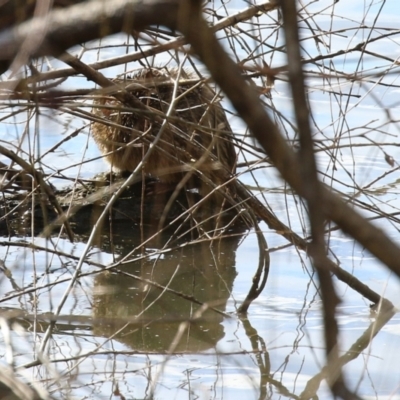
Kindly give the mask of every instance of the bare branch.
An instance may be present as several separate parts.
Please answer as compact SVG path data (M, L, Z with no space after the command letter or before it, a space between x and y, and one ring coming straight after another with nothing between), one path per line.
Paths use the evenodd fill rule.
M176 20L181 2L177 0L148 0L144 2L137 0L116 0L112 2L100 2L95 0L62 9L54 10L46 16L41 18L36 18L4 31L0 35L0 45L2 49L0 60L12 60L18 53L22 45L27 38L43 34L43 39L41 45L31 51L30 56L37 57L48 55L57 56L67 49L77 44L106 36L123 31L130 33L136 30L142 30L150 25L164 25L174 29L176 25Z
M283 177L301 197L306 196L300 171L301 170L299 161L295 154L289 147L276 126L272 121L259 101L258 95L254 89L247 85L238 68L225 52L205 23L198 11L186 3L185 13L181 14L179 29L184 33L198 55L208 68L216 83L220 86L273 162ZM326 216L339 225L344 232L352 236L400 277L400 249L383 231L369 223L358 213L342 201L340 197L324 186L321 189L321 199L320 204ZM197 20L193 17L198 14Z
M344 398L349 399L354 397L345 384L342 372L338 362L339 354L338 334L339 330L335 314L339 300L332 281L328 263L325 244L324 217L320 204L321 185L318 179L309 116L309 111L305 93L304 74L302 69L296 6L295 0L282 0L281 4L287 48L289 79L291 88L300 140L299 158L303 181L303 191L308 207L312 241L309 247L309 253L312 258L314 267L318 273L323 308L328 378L331 389L335 396L346 394Z

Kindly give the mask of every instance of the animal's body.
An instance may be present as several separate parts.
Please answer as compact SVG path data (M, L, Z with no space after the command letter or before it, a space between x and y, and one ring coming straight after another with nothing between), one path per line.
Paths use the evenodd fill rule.
M92 135L101 151L114 170L133 172L150 148L151 152L142 168L145 174L152 176L167 184L177 184L193 167L198 171L192 175L198 178L190 180L192 186L198 185L200 193L205 194L213 188L203 183L208 179L216 185L222 184L235 171L236 157L231 130L224 111L213 90L204 84L186 83L179 84L176 94L176 101L164 127L162 122L173 100L174 81L177 77L177 70L151 69L142 69L131 78L122 82L126 88L131 83L136 83L132 92L140 101L148 107L149 113L142 110L133 112L111 96L104 96L95 102L95 114L104 120L92 123ZM181 78L192 79L194 75L183 72ZM161 128L160 139L152 146Z

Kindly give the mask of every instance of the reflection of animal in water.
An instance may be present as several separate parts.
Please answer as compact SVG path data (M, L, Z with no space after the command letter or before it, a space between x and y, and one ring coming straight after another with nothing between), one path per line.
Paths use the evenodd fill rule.
M215 185L223 184L231 174L235 172L236 156L232 138L232 133L224 111L219 102L214 91L204 84L198 85L187 81L178 86L173 111L157 142L143 167L144 173L157 178L167 184L176 185L192 165ZM159 117L155 118L140 111L133 113L112 97L104 96L96 102L95 113L106 121L92 123L92 134L99 148L115 170L131 172L137 167L150 147L161 127L160 117L167 112L173 99L174 81L177 76L177 70L171 70L150 68L141 70L128 80L124 81L125 87L130 83L138 83L131 92ZM213 188L204 184L203 180L198 180L198 174L196 179L192 179L189 184L199 189L203 196ZM193 74L182 72L182 77L193 78Z
M135 350L160 351L165 352L170 346L181 327L181 323L186 321L190 323L175 350L193 352L203 351L214 348L219 340L224 338L223 315L189 300L194 299L224 312L233 287L234 280L237 274L235 266L236 251L243 236L239 235L215 242L212 246L208 243L179 247L159 258L131 262L118 269L128 274L106 272L96 275L94 280L93 301L93 334L114 338ZM129 245L124 244L121 248L129 252L135 245L135 240L141 243L141 238L131 234L128 240ZM152 281L157 284L172 290L163 292L162 288L150 285L147 281ZM165 234L161 240L169 240L169 235ZM114 334L126 325L124 331ZM135 277L146 278L146 282ZM196 320L196 310L200 319Z

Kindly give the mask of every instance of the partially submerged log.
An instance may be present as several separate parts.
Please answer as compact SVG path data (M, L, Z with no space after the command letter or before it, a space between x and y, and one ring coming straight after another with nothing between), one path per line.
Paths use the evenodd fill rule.
M175 191L175 187L161 185L158 180L149 179L144 182L140 181L133 184L124 190L111 209L107 220L112 220L114 226L124 230L140 225L150 226L156 228L161 218L165 217L165 227L174 222L174 228L183 222L186 227L202 221L212 221L227 224L237 215L237 210L225 208L218 210L209 207L209 203L202 204L202 196L195 191L187 192L181 189L167 211L165 207L168 201ZM94 224L115 191L125 181L125 177L113 174L101 174L92 179L61 190L54 190L55 197L74 232L80 234L89 233ZM19 191L14 194L3 196L0 206L0 235L9 236L24 234L31 234L34 228L34 234L40 234L47 225L54 224L54 228L61 225L61 221L53 223L60 219L52 204L46 196L37 193L28 195L26 191ZM244 224L238 219L233 226L243 228Z

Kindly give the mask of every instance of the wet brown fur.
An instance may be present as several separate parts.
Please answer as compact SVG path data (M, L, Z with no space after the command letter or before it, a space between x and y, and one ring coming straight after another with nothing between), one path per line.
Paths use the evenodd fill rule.
M235 172L236 156L232 138L232 133L224 111L216 97L214 91L204 84L190 91L194 83L183 83L177 90L177 97L182 96L176 103L172 114L165 127L159 140L143 167L144 174L155 177L168 184L177 184L194 164L199 174L195 174L197 181L191 179L188 183L191 187L198 186L201 194L205 195L212 188L203 189L206 185L198 179L203 174L216 185L223 184L230 175ZM131 172L136 168L143 158L161 127L160 118L156 120L142 111L131 112L111 96L104 96L95 102L95 114L103 119L104 123L96 122L92 124L92 135L101 151L114 170ZM141 70L131 78L123 82L125 87L133 82L144 85L134 88L131 92L150 109L160 111L165 115L171 103L173 92L173 81L177 75L177 71L151 68ZM182 71L181 79L194 77Z

